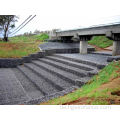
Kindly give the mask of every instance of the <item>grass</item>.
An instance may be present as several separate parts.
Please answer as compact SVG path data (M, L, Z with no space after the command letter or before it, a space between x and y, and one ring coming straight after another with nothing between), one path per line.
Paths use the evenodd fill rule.
M97 47L104 48L111 46L113 43L113 41L109 39L104 36L95 36L92 38L93 39L87 42L92 45L96 45Z
M40 34L38 35L23 36L18 36L17 38L17 36L9 38L9 40L13 43L29 43L40 42L44 42L45 39L48 39L49 36L46 34Z
M92 105L107 105L108 104L107 101L95 100L92 102Z
M116 96L110 94L115 91L119 91L120 89L120 62L112 62L102 70L100 71L98 75L96 75L86 84L81 88L78 89L74 91L73 92L61 97L54 99L51 100L47 102L41 104L55 105L62 104L70 104L68 103L74 104L74 101L76 101L76 104L94 104L98 105L105 104L110 104L110 99L115 100L116 100ZM120 101L120 97L118 96L117 97Z
M24 56L28 56L29 54L34 53L39 51L38 45L44 43L44 40L48 38L48 35L46 34L42 34L38 35L28 36L23 36L13 37L9 38L9 42L5 43L7 42L0 42L0 58L20 58Z
M48 35L46 34L39 34L39 35L23 36L18 36L17 38L17 36L9 38L10 41L7 43L0 41L0 58L20 58L24 56L26 56L32 53L38 52L39 51L38 46L40 44L44 43L45 39L48 39ZM112 45L112 41L103 36L96 36L98 37L93 37L93 39L87 43L95 45L99 47L104 48Z

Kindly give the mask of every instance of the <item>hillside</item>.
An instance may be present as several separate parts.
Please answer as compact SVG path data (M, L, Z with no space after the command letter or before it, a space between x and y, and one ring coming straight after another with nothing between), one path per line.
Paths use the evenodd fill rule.
M48 105L59 105L63 104L76 105L84 105L82 104L89 105L105 105L116 104L120 104L120 61L116 62L113 62L111 63L102 70L100 71L98 75L96 75L86 84L82 87L62 97L57 98L44 103L41 104Z
M93 40L88 41L88 44L94 45L101 48L105 48L111 46L112 46L113 42L113 41L109 39L104 36L95 36L91 39Z
M9 38L9 42L5 43L7 42L0 42L0 58L18 58L29 55L29 54L34 53L39 51L38 45L44 43L44 40L48 38L48 35L46 34L39 34L41 35L26 36L18 36Z
M40 34L36 35L30 35L26 36L22 35L23 36L17 36L9 38L10 42L15 43L31 43L40 42L44 42L45 39L48 39L49 36L46 34Z
M40 44L44 43L44 40L48 39L49 36L46 34L40 34L38 35L21 36L17 36L9 38L9 42L8 43L2 42L0 42L0 58L18 58L29 55L29 54L34 53L39 51L38 46ZM88 41L89 44L94 45L101 48L105 48L112 45L112 41L107 38L104 36L96 36L91 39L93 40Z

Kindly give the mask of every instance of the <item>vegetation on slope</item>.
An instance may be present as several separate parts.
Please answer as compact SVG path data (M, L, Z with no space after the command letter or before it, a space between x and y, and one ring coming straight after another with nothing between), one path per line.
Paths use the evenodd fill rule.
M102 70L100 71L98 75L96 75L86 84L82 87L74 91L73 92L61 97L54 99L42 104L54 105L59 104L82 104L99 105L116 104L120 104L120 61L118 62L113 62L111 63Z
M39 51L38 45L43 43L46 38L47 40L48 36L47 34L39 34L41 35L26 36L18 36L9 38L10 41L6 43L7 42L0 42L0 58L18 58L29 55L29 54L34 53Z
M48 39L49 36L46 34L40 34L36 35L32 35L24 36L25 35L21 36L17 36L9 38L10 42L15 43L31 43L40 42L44 42L45 39Z
M112 46L113 42L113 41L109 39L104 36L95 36L92 38L93 39L87 42L92 45L96 45L97 47L104 48L111 46Z
M38 45L43 43L45 39L48 39L48 35L46 34L41 34L37 35L32 35L24 36L26 35L21 36L17 36L9 38L9 42L8 43L4 42L0 42L0 58L18 58L29 55L29 54L34 53L39 51L38 46ZM89 44L96 45L96 46L101 48L105 48L112 45L112 41L107 38L104 36L94 36L92 40L88 41Z

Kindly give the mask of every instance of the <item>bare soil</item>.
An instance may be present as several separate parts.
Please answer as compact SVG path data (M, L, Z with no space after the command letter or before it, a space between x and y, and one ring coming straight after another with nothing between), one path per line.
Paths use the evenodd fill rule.
M105 48L101 48L95 45L90 45L94 47L95 47L96 51L112 51L112 46Z

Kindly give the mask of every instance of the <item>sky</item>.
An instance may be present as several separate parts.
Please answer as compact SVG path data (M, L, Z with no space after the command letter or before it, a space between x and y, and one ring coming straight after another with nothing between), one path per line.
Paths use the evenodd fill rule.
M25 32L34 31L35 29L42 30L47 30L56 28L61 29L73 29L75 28L99 24L104 24L114 22L120 22L120 0L1 0L0 3L0 14L3 15L8 15L12 14L17 15L20 17L18 22L16 23L16 27L20 25L29 15L37 15L37 17L33 20L25 27L17 34L21 34ZM114 119L118 119L119 115L120 107L116 106L94 106L96 107L90 106L78 106L74 107L74 106L69 107L69 106L64 107L60 106L54 106L54 108L50 106L29 106L29 109L26 105L23 109L23 105L18 107L14 106L0 106L0 118L4 120L12 118L12 120L16 119L18 120L27 119L31 120L36 119L42 118L46 119L46 116L49 120L51 115L53 120L57 118L58 119L67 119L72 120L79 115L80 118L86 119L90 119L91 116L93 120L98 119L96 120L107 119L111 120ZM53 111L55 111L54 115ZM27 110L27 115L26 113ZM62 112L63 114L60 113ZM39 114L39 118L38 117Z
M23 34L25 32L30 32L30 31L34 32L36 29L42 31L56 29L66 30L67 29L74 29L84 27L88 27L94 25L107 24L111 23L120 22L120 15L107 16L103 17L101 16L97 17L93 17L88 19L86 16L82 18L78 17L77 20L75 16L75 18L70 18L73 16L63 16L64 19L61 19L57 17L57 18L55 17L49 18L49 16L47 16L41 17L40 15L36 15L36 17L31 21L22 29L16 34ZM18 15L19 17L18 22L16 24L16 28L30 15Z
M118 0L28 0L22 0L20 1L10 0L17 5L13 7L9 6L8 6L8 7L7 13L9 10L9 14L13 13L18 16L19 16L19 19L17 23L16 24L16 28L30 15L37 15L35 18L22 29L16 34L22 34L25 32L30 32L30 31L34 32L36 29L42 31L46 30L59 29L64 30L69 29L73 29L82 27L86 27L94 25L105 24L117 22L120 22L120 9L119 4L120 6L120 1ZM6 9L5 11L3 10L6 14ZM9 5L9 1L8 0L8 4Z

